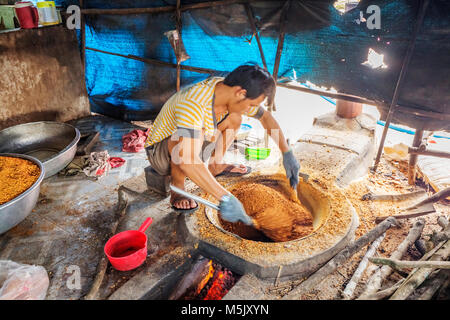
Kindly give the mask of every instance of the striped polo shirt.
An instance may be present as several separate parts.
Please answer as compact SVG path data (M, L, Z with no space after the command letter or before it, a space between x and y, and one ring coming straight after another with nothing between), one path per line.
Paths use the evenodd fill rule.
M225 118L228 113L221 114L217 119L213 109L213 99L216 84L225 79L222 77L212 77L190 86L184 88L170 97L168 101L164 104L148 134L145 147L153 145L169 137L175 133L179 136L197 138L203 130L205 139L210 141L215 132L218 123ZM264 109L259 106L251 107L245 115L258 118L262 116Z

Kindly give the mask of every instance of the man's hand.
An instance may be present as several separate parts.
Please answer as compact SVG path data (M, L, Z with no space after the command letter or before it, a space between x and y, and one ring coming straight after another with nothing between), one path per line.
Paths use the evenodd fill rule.
M298 175L299 176L300 165L296 158L294 156L292 149L289 149L287 152L283 153L283 164L286 171L286 175L288 180L289 180L291 187L295 190L297 186L299 181Z
M252 220L246 213L244 208L242 204L234 195L229 194L224 196L223 196L221 200L219 205L221 216L224 220L231 222L235 222L240 221L247 225L251 225L253 224Z

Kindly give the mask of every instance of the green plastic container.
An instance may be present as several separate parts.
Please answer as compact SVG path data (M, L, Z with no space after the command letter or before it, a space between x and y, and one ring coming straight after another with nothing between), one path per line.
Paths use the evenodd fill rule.
M264 160L265 159L268 157L269 157L271 149L269 148L253 148L247 147L245 150L245 157L248 159Z
M4 28L3 29L0 27L1 30L5 30L14 29L15 27L14 22L15 14L15 10L13 5L0 5L0 25L4 26Z

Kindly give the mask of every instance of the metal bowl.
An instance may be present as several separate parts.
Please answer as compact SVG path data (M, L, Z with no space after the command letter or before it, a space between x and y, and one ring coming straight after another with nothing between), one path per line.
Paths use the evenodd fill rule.
M45 169L42 163L37 159L28 155L4 153L0 153L0 156L13 157L25 159L33 162L39 167L41 172L37 180L31 187L21 194L13 199L1 205L0 206L0 234L4 233L18 224L28 216L36 205L39 195L41 183L45 175Z
M71 125L64 123L45 121L16 125L0 131L0 152L7 153L13 153L29 155L36 158L42 162L45 169L45 178L52 176L67 166L73 159L76 153L76 148L80 138L80 134L79 130Z

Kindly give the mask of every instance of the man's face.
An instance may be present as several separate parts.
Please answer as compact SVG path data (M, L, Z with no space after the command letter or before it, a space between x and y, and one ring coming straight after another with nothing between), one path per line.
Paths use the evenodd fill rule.
M246 90L239 87L238 87L234 90L234 94L228 106L228 111L231 113L238 113L243 114L247 112L252 107L258 106L265 100L266 96L262 94L258 97L254 99L252 99L246 98Z

